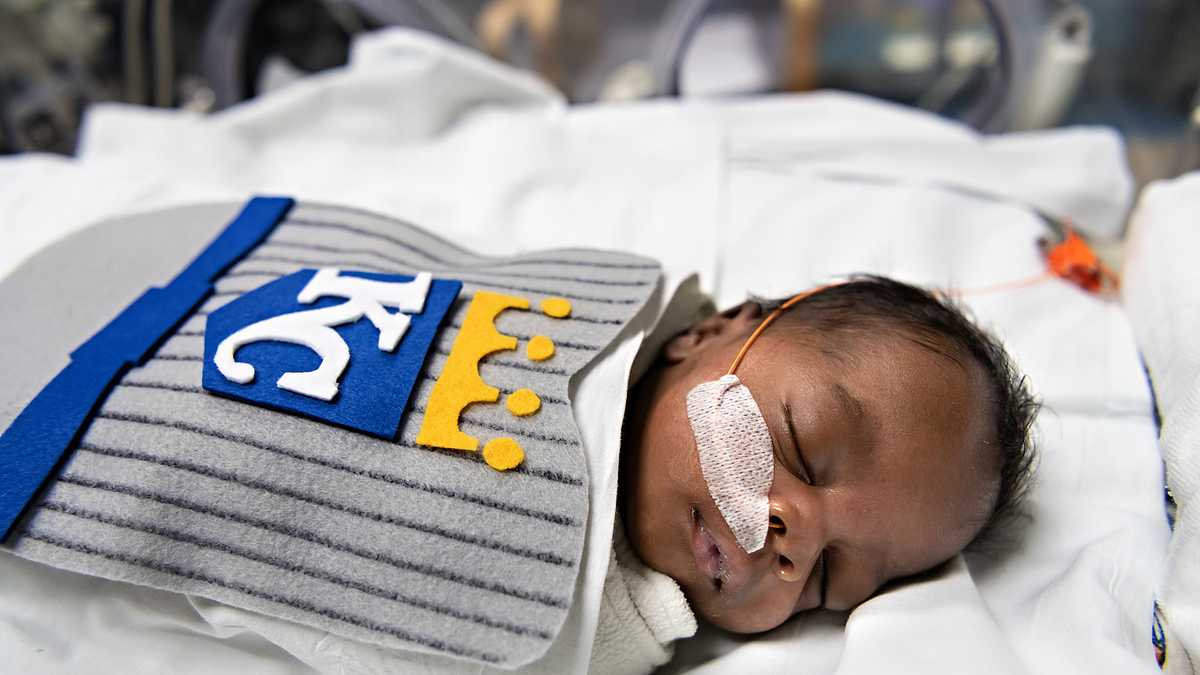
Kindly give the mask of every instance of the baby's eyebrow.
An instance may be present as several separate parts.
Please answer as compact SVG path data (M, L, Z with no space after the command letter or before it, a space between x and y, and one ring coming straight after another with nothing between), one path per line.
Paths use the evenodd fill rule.
M854 422L857 428L862 431L865 441L861 450L866 453L872 452L876 444L876 433L879 427L878 420L873 413L864 405L860 399L838 382L833 382L833 389L835 396L843 409L845 415Z

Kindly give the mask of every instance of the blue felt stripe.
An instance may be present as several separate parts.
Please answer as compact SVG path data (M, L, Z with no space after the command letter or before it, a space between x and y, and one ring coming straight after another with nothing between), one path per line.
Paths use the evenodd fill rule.
M0 540L7 540L19 518L77 440L108 391L126 370L145 361L159 344L211 293L214 280L264 240L294 205L292 198L254 197L211 244L165 287L149 289L71 354L71 362L27 405L0 438Z

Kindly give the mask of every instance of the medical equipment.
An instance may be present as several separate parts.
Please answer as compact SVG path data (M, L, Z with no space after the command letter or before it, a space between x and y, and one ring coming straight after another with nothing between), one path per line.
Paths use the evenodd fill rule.
M702 383L690 390L687 396L687 413L696 443L699 462L708 490L727 525L733 533L738 546L750 554L762 548L766 538L770 505L769 492L773 476L773 442L758 406L748 388L731 372L718 379Z
M1001 3L990 0L977 0L989 36L972 38L982 45L971 49L975 55L960 57L957 64L946 56L958 48L949 41L950 11L957 3L941 2L930 7L937 33L926 48L932 56L917 59L935 65L931 86L914 101L919 107L949 113L951 105L976 78L982 81L968 108L955 114L976 128L988 130L1049 127L1061 119L1081 80L1090 55L1089 14L1076 2L1045 3L1028 0ZM650 67L660 95L681 95L683 72L691 46L716 3L711 0L676 0L666 10L652 52ZM814 6L814 22L820 16L822 3L794 3ZM809 31L804 34L815 40L818 34ZM914 65L919 71L927 65ZM830 5L829 11L841 9Z
M215 95L215 109L225 108L252 95L255 73L246 71L252 24L265 5L261 0L222 0L214 9L205 33L201 59L203 72ZM472 30L452 8L436 0L407 0L403 3L384 0L332 0L326 4L334 19L339 19L349 30L362 29L364 19L378 26L410 26L470 45L476 42Z

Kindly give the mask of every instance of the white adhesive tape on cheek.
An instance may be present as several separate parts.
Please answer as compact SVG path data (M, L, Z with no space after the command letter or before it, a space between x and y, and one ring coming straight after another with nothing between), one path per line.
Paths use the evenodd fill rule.
M687 413L697 445L701 469L710 494L741 548L750 554L764 546L769 526L769 492L773 476L774 460L772 440L762 415L748 388L741 384L736 375L728 374L717 380L696 385L687 395Z

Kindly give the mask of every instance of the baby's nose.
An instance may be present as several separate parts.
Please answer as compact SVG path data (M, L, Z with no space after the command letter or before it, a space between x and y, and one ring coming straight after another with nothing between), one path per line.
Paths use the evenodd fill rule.
M774 572L779 578L789 582L803 582L808 579L820 554L821 547L805 539L813 539L802 534L796 519L791 519L796 528L789 528L785 513L781 510L777 512L774 508L769 520L768 542L766 548L768 554L774 557L771 563Z

